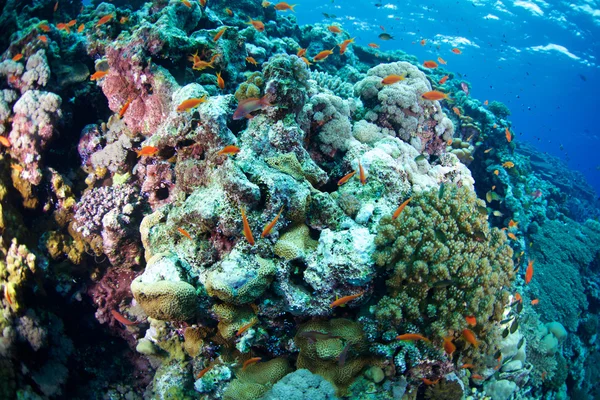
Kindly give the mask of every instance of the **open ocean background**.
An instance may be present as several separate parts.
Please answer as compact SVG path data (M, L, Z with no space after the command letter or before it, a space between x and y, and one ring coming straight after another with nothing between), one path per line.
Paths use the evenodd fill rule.
M350 35L357 38L357 44L378 43L382 50L399 49L419 57L419 61L436 60L439 55L448 62L446 69L460 74L472 84L471 96L481 100L500 101L511 109L510 120L517 139L530 143L540 150L560 158L571 168L582 172L590 184L600 193L600 127L598 121L600 110L600 76L598 65L600 50L600 0L564 1L483 0L423 1L302 0L295 9L299 25L327 21L339 22ZM383 42L376 37L384 31L394 36L394 40ZM464 52L457 56L450 51L455 46ZM326 18L323 14L335 15L335 19ZM420 45L422 38L427 40L425 47Z

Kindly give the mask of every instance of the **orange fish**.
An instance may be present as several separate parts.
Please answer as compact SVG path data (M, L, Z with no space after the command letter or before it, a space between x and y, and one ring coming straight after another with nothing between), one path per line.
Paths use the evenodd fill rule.
M125 104L121 107L118 114L120 119L121 119L129 107L131 100L127 100Z
M514 294L516 300L520 302L522 302L522 298L520 294L521 293L516 292L515 295Z
M40 24L39 23L38 28L42 30L42 31L47 33L51 31L51 29L49 25L45 24Z
M96 22L96 27L98 27L109 22L115 16L112 14L108 14L99 19L97 23Z
M433 91L429 91L422 94L421 97L426 100L430 100L432 101L437 100L448 99L448 95L444 93L434 90Z
M453 141L453 139L448 139L446 143L448 146L452 145Z
M313 58L313 62L322 61L324 60L332 54L333 54L333 49L329 50L324 50L320 52L314 57Z
M451 51L456 54L461 54L462 52L461 50L457 48L453 48Z
M434 61L425 61L423 64L424 67L428 68L433 69L438 67L438 64Z
M485 99L484 104L486 106L489 104L487 99L486 101Z
M84 29L85 27L83 23L82 23L78 26L77 31L79 33L81 33Z
M372 48L375 48L376 49L381 47L377 44L373 43L369 43L368 46Z
M539 299L535 298L537 299L533 299L531 302L531 305L537 305L539 303Z
M239 120L254 112L258 110L262 110L272 105L268 101L266 96L260 98L251 98L245 99L239 102L236 110L233 115L233 120Z
M23 55L24 54L20 53L18 54L13 57L12 56L12 61L13 61L17 62L23 58Z
M511 219L508 224L509 228L516 227L518 227L518 222L515 222L515 221Z
M261 4L263 8L266 8L270 6L272 4L269 1L263 0Z
M499 169L498 171L497 169L492 172L497 176L499 175Z
M8 138L4 136L0 136L0 144L1 144L5 147L11 147L11 143L9 139Z
M422 39L420 42L421 47L422 46L426 46L425 45L427 41L426 39Z
M443 84L448 80L449 76L447 75L443 77L439 80L438 84L442 85Z
M430 340L422 335L421 334L407 333L408 334L403 334L396 337L397 340L410 341L415 341L422 340L428 342L430 342Z
M406 76L402 75L392 74L387 76L380 82L384 85L388 85L396 83L404 80Z
M300 48L299 50L298 48L297 55L299 57L303 57L306 53L307 49L305 48Z
M220 72L218 72L216 73L217 81L218 85L220 89L224 89L225 87L225 83L222 77Z
M340 55L342 55L346 52L347 48L350 44L354 42L355 38L351 38L351 39L344 40L339 46L340 48Z
M487 149L483 152L486 154L488 153L493 149L489 148L491 149Z
M70 30L66 23L59 23L55 25L58 30L64 30L68 33L70 33Z
M464 329L462 332L462 334L466 341L473 345L473 346L477 348L479 345L479 344L474 333L470 330L468 329Z
M309 66L313 64L305 57L301 57L301 58L306 65Z
M447 63L442 57L438 57L437 59L440 64L446 65Z
M41 40L39 41L41 41L45 44L47 44L48 38L47 40L47 36L43 35L41 35L37 37Z
M207 1L208 0L199 0L200 3L202 7L206 7Z
M512 135L508 128L506 128L505 131L506 138L509 143L512 141Z
M283 208L283 206L282 206L279 211L278 213L271 222L266 225L261 234L262 239L263 238L267 236L271 231L276 224L282 212Z
M240 152L240 148L234 145L230 145L226 146L218 152L217 151L217 155L232 155L236 154Z
M249 56L245 58L246 62L253 64L255 66L259 65L258 64L257 62L253 57Z
M69 27L73 27L76 24L77 20L75 19L72 20L67 23L68 28Z
M261 21L257 20L252 20L250 17L248 22L245 24L252 25L257 31L262 32L265 30L265 26L264 25Z
M246 238L250 245L254 246L255 242L248 222L245 211L244 207L240 208L242 216L243 226L243 231Z
M473 374L471 375L472 379L481 380L485 379L482 377L484 376L482 376L478 374Z
M228 16L232 17L234 14L232 10L228 8L226 8L225 11L228 15Z
M290 10L293 12L295 12L294 7L298 4L290 5L285 2L280 2L276 4L275 3L274 7L276 10L281 11L286 11Z
M185 100L177 106L176 111L179 112L183 112L188 111L207 101L207 95L205 95L201 98L194 98Z
M223 28L217 32L213 38L213 41L218 41L225 32L227 29L227 27L225 27Z
M109 71L107 70L105 71L98 71L91 75L89 79L93 81L98 80L104 77L108 74Z
M240 336L249 329L257 323L258 321L259 320L255 319L254 320L244 325L237 330L236 335L237 336L239 337Z
M461 113L459 108L457 107L453 107L452 109L454 113L458 116L461 116ZM469 141L469 139L466 140Z
M395 211L392 216L392 218L393 220L397 218L402 212L406 206L412 199L412 197L410 197L399 206Z
M427 378L422 378L422 380L425 384L429 386L436 385L440 380L440 378L439 378L435 380L431 380Z
M475 367L475 365L468 363L463 364L460 368L463 369L474 369Z
M192 57L193 64L192 68L195 70L199 70L200 71L207 68L213 68L214 70L214 65L213 65L216 58L220 56L220 54L216 54L211 57L210 61L204 61L200 59L197 55L198 54L194 54Z
M138 323L130 320L126 318L121 314L117 311L113 309L112 311L111 309L111 313L115 319L116 320L121 323L127 326L137 325Z
M328 30L333 33L338 34L342 33L342 31L339 27L334 25L330 25L329 27L328 25Z
M255 364L261 360L261 357L254 357L245 361L243 364L242 370L244 370L249 366L253 364Z
M330 308L334 308L340 306L342 306L351 301L357 298L362 296L365 292L366 291L362 291L362 292L352 295L345 296L337 299L330 304Z
M11 306L13 303L8 290L8 286L6 283L4 286L4 296L7 301Z
M137 155L138 158L142 156L152 156L156 155L159 151L160 150L156 147L152 146L145 146L138 150L136 151Z
M518 240L515 234L511 232L510 231L507 235L510 239L515 240L515 241Z
M212 365L201 370L196 376L196 380L201 379L212 367Z
M507 161L502 164L502 166L505 168L509 168L509 169L514 167L515 165L514 163L510 161Z
M364 170L360 161L361 160L358 160L359 174L359 179L362 185L364 185L366 182L366 178Z
M123 16L122 16L119 21L120 24L124 24L128 22L129 21L129 17Z
M529 260L527 270L526 268L525 280L526 284L529 284L533 276L534 270L533 266L534 262L533 260Z
M184 5L189 8L192 8L192 4L187 0L181 0Z
M59 4L59 2L57 1L54 6L53 11L54 12L56 12L58 8Z
M358 171L353 171L347 174L338 181L337 185L340 186L344 184L350 180L356 173Z
M178 227L177 229L180 234L187 238L191 240L193 240L192 237L185 229Z
M474 316L465 316L465 319L468 324L472 326L475 326L476 324L476 317Z
M452 337L448 337L444 338L444 345L443 343L444 350L446 353L447 354L451 357L454 352L456 351L456 347L453 343L452 341Z

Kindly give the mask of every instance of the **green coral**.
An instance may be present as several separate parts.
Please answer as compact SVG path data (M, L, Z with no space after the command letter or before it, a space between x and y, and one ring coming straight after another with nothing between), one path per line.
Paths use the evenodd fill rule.
M250 98L256 98L261 96L261 89L264 85L264 80L261 72L255 72L250 74L249 74L245 82L241 83L235 93L235 96L238 101L241 101Z
M363 369L371 360L367 355L367 347L366 336L360 324L350 320L341 318L324 321L313 320L301 325L293 341L300 350L297 361L297 369L307 369L314 373L322 376L334 385L339 396L344 394L349 386ZM322 334L312 338L310 332L319 332Z
M488 110L494 114L495 116L499 118L504 119L510 115L510 109L504 104L498 101L492 101L488 106Z
M235 338L238 330L248 324L259 322L251 306L236 306L229 304L215 304L212 308L212 310L216 315L219 321L218 326L218 330L222 337L228 340Z
M274 253L278 256L286 260L291 260L300 258L304 258L307 253L308 252L316 249L318 242L310 238L310 232L309 227L304 224L299 224L294 226L288 231L282 234L280 238L274 246Z
M230 383L224 393L223 400L253 400L261 398L271 387L286 375L292 371L287 360L283 358L276 358L265 362L261 362L251 365L244 369L237 372L237 378Z
M451 330L462 330L467 326L463 316L475 315L479 326L484 329L490 323L501 319L504 305L508 302L508 293L505 288L509 288L514 277L512 257L512 251L503 232L488 225L484 202L467 188L447 185L439 190L432 190L415 195L399 217L394 220L389 216L381 218L375 243L377 247L374 257L377 265L390 270L390 277L387 282L388 294L379 303L374 312L377 319L384 324L400 325L407 322L416 325L422 333L443 337Z

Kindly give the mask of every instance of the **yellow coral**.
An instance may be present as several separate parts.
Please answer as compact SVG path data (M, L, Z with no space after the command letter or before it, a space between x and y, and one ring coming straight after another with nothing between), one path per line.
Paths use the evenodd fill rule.
M287 360L283 358L276 358L268 361L256 363L237 373L237 378L230 383L224 393L224 400L253 400L261 398L276 382L292 371Z
M310 238L310 232L308 227L304 224L298 224L282 235L275 245L274 248L274 254L287 260L291 260L304 257L306 253L315 249L317 245L316 241Z
M131 290L136 300L146 313L150 317L160 320L173 320L182 321L190 319L195 315L196 309L196 293L194 287L187 283L182 281L160 281L152 283L144 283L137 277L131 284Z
M215 304L212 308L212 310L217 316L219 320L218 327L219 332L223 338L229 340L234 338L238 330L245 325L252 322L259 322L251 306L236 306L229 304Z

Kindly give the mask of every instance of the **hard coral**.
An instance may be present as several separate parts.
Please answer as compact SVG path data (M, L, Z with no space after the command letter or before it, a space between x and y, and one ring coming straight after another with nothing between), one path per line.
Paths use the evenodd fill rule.
M504 305L508 302L508 292L504 289L509 287L514 277L511 247L507 246L505 234L498 229L489 227L484 203L470 190L447 184L439 189L416 194L400 216L394 220L387 216L381 219L375 241L377 248L374 258L378 266L391 270L391 276L387 282L389 295L383 298L375 311L376 317L385 325L391 324L397 328L404 323L414 324L423 333L441 338L447 335L449 330L461 330L467 327L463 316L474 315L484 330L490 323L501 320Z
M231 382L224 393L223 400L253 400L261 398L275 383L281 379L291 371L288 361L283 358L276 358L271 360L254 364L243 370L237 372L237 378Z
M423 100L420 95L431 90L431 86L425 75L412 64L405 62L398 62L389 64L381 64L369 70L366 77L355 85L355 95L359 96L368 110L365 118L384 128L393 129L398 137L409 143L419 151L431 154L441 154L445 148L444 143L453 136L454 130L453 124L444 114L438 101ZM382 85L382 79L391 74L404 75L405 79L398 83L391 85Z
M334 385L339 395L345 393L347 388L361 371L371 360L366 354L367 346L365 334L360 324L347 319L333 319L326 321L310 321L300 326L294 340L300 351L297 362L297 367L307 369L314 373L322 376ZM319 332L326 337L311 339L311 332Z

